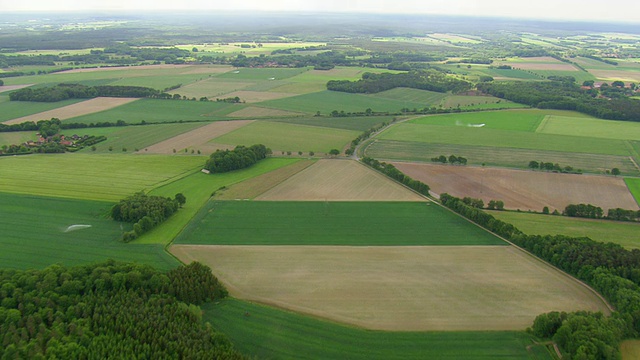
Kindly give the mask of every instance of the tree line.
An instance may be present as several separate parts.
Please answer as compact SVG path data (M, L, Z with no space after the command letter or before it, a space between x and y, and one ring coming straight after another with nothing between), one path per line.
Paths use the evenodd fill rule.
M616 308L611 317L604 317L601 313L577 312L564 315L558 314L542 314L533 324L532 331L537 335L553 339L571 359L619 359L619 344L622 339L637 337L640 333L640 249L628 250L617 244L597 242L585 237L573 237L561 235L527 235L511 224L499 220L481 210L467 205L460 199L445 193L439 197L442 204L459 214L514 243L553 265L587 283L606 298Z
M349 148L345 152L346 155L350 155L354 154L356 148L362 141L367 139L373 134L377 132L387 126L388 124L387 122L383 122L380 124L372 127L366 131L361 134L353 140L351 142ZM394 117L392 121L396 121Z
M571 217L575 217L621 221L640 221L640 210L632 210L617 208L608 209L606 217L604 216L604 212L602 208L591 204L568 204L565 208L562 214Z
M64 84L63 83L50 87L35 88L29 87L20 89L9 94L10 101L56 102L69 99L78 98L113 97L132 97L136 98L153 97L161 97L161 93L157 90L151 88L136 86L87 86L79 84Z
M124 233L122 240L125 242L130 242L150 230L164 221L177 211L180 207L186 203L186 199L184 195L180 193L176 194L174 199L158 196L150 196L140 192L135 194L122 200L111 208L110 215L115 220L134 224L132 230Z
M430 187L426 184L418 180L415 180L401 172L394 165L379 161L370 157L364 157L362 160L363 163L393 179L403 184L421 194L427 196L429 196Z
M391 74L393 73L383 73L377 74L367 72L363 74L361 79L356 81L342 80L332 80L327 83L328 90L352 93L377 93L399 87L405 87L444 93L450 91L455 93L465 91L471 89L472 85L471 83L448 76L444 73L431 69L429 70L416 70L405 73Z
M581 174L582 170L580 169L574 170L573 167L568 165L563 167L560 164L551 162L537 161L533 160L528 163L528 168L533 169L537 169L565 173L570 173Z
M433 162L437 162L445 164L448 162L448 163L453 164L466 165L468 160L464 157L460 156L450 155L451 156L447 157L444 155L439 155L441 156L431 158L432 163Z
M212 154L205 164L204 168L211 173L222 173L245 168L254 164L260 160L265 159L270 154L272 150L261 144L256 144L249 147L238 145L232 150L217 150Z

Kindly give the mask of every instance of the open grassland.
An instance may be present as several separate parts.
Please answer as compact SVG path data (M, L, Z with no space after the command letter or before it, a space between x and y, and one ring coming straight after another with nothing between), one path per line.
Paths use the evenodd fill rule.
M429 162L431 158L444 154L448 155L452 154L468 158L468 165L500 166L526 169L531 160L556 163L582 170L591 173L602 173L615 167L619 168L622 174L629 175L640 175L640 173L628 156L603 155L584 153L578 153L525 149L506 148L486 146L456 145L447 144L382 140L376 140L366 147L365 155L380 159Z
M231 245L322 245L387 246L422 245L507 245L503 241L435 204L428 202L344 202L258 201L215 201L207 204L194 220L176 240L176 244Z
M516 111L497 111L447 114L423 117L409 121L408 123L426 125L455 126L464 128L467 127L481 126L490 129L509 130L529 132L534 132L545 117L545 112L534 110L520 110Z
M505 208L527 210L541 211L544 206L561 211L569 204L591 204L602 207L605 211L610 208L640 209L629 191L622 178L610 176L602 176L567 174L547 172L461 166L406 163L393 163L397 168L409 176L430 185L433 192L440 193L448 193L457 197L481 198L486 204L491 200L504 200Z
M168 93L175 94L179 94L188 98L195 98L199 99L202 97L210 98L214 100L221 95L230 92L240 90L255 84L253 82L245 81L227 81L221 80L216 77L211 77L179 88L171 91Z
M270 89L269 91L281 92L286 93L299 94L299 95L312 93L319 92L326 90L326 82L288 82L277 85L279 86Z
M287 79L308 71L308 68L236 68L236 69L217 76L218 78L228 80L234 79L239 80L266 81L270 81Z
M178 193L185 195L187 202L183 208L162 224L135 241L140 244L166 244L173 240L192 219L217 189L232 185L292 164L298 161L294 159L268 158L246 169L220 174L213 174L209 175L198 172L155 189L149 194L162 196L173 197ZM201 163L204 164L204 158Z
M373 97L392 100L405 101L413 103L421 103L423 107L434 106L440 103L443 99L447 97L447 93L441 93L423 90L408 88L395 88L390 90L385 91L371 95Z
M263 144L275 151L302 151L306 153L310 151L327 153L332 149L341 149L349 142L361 133L357 131L317 127L273 122L257 121L221 136L214 139L210 142L217 144L222 144L234 146L239 145L244 145L249 146L255 144Z
M512 246L420 246L412 247L292 246L203 246L183 245L171 247L171 251L184 262L199 261L208 265L234 297L263 303L373 330L402 331L442 331L521 330L531 325L535 317L543 312L585 310L609 312L597 295L580 283L549 265Z
M0 86L0 93L16 90L30 86L30 84L26 84L24 85L6 85Z
M279 118L269 119L269 121L279 122L303 125L322 127L351 130L365 131L384 122L391 123L394 117L388 116L349 117L340 117L336 118L332 117L307 117L285 118Z
M152 145L147 145L139 153L148 153L171 154L175 151L179 151L179 153L184 153L184 149L191 150L198 150L205 154L210 154L216 150L206 143L210 140L251 123L251 120L239 120L237 121L223 121L215 122L202 126L199 124L170 124L173 125L191 125L189 129L193 129L172 137L165 137L166 140L152 143ZM155 127L165 127L168 125L155 125ZM194 125L198 125L194 130ZM137 148L142 149L142 147Z
M190 156L180 157L148 155L74 154L52 154L50 155L31 155L12 157L0 157L0 191L4 192L96 200L117 201L138 191L147 191L190 174L200 168L205 163L205 156Z
M591 73L583 71L577 71L555 70L530 70L534 73L547 78L551 76L570 76L576 78L576 83L581 84L585 81L590 80L596 80L596 76Z
M311 83L322 84L324 87L329 80L357 80L361 78L363 74L367 72L372 73L381 73L385 72L392 73L397 73L400 71L381 69L358 67L337 67L330 70L309 70L287 80L292 82L305 83Z
M640 224L637 223L587 219L518 212L490 211L489 213L498 219L506 222L512 224L525 233L532 235L554 235L558 234L577 237L584 236L600 242L613 242L630 249L640 249L640 239L637 237L640 232Z
M640 122L603 120L599 119L558 116L551 115L545 118L537 130L539 133L565 135L580 136L594 138L600 138L624 140L635 140L640 139Z
M0 193L0 230L2 234L0 242L0 261L4 268L14 268L19 269L42 268L55 263L71 266L110 259L148 264L164 270L176 267L180 264L159 245L147 245L127 244L120 241L123 230L122 224L107 217L112 203ZM66 230L73 225L87 225L91 227L80 228L76 227ZM130 224L124 224L124 230L130 230Z
M621 343L622 360L634 360L640 358L640 340L626 340Z
M501 99L491 96L479 96L457 95L449 95L442 99L440 103L444 108L454 108L459 107L462 109L483 109L524 108L529 106L508 101L508 100Z
M474 44L481 43L481 41L477 40L465 36L455 35L457 34L439 33L432 33L434 34L429 34L429 38L430 37L445 41L452 43L461 43L466 44L464 43Z
M237 349L250 356L268 359L335 359L347 357L354 360L387 359L407 360L412 359L468 359L541 360L552 359L543 347L535 347L536 353L526 351L533 343L532 339L524 332L391 332L371 331L345 326L282 310L235 299L226 299L220 302L205 304L203 318L228 337Z
M80 99L72 99L63 101L51 103L34 102L8 101L0 102L0 122L4 122L15 119L45 112L55 109L65 107L83 101ZM39 118L36 120L48 120L52 117L47 118ZM2 96L1 98L9 99L8 97Z
M491 69L485 68L480 71L485 75L491 76L495 78L495 80L541 80L542 76L526 71L514 69Z
M305 114L270 108L266 108L255 106L248 106L241 109L228 114L227 116L230 118L255 118L288 117L299 117Z
M326 115L335 110L349 112L364 112L368 107L375 112L398 112L403 108L421 108L426 107L424 103L379 98L368 95L344 93L325 90L326 91L296 96L284 99L272 100L259 103L261 106L270 107L286 110L302 112L314 114L319 110L322 115Z
M505 65L509 65L515 68L523 70L538 70L569 71L576 72L580 70L572 65L558 60L551 57L539 57L537 58L533 58L521 59L524 61L512 62L506 62Z
M219 102L208 102L177 100L141 99L140 100L106 111L78 117L71 119L72 122L87 123L94 123L107 121L114 122L118 120L123 120L128 123L154 122L205 121L212 120L223 117L229 113L241 109L242 105Z
M35 132L5 132L0 134L0 146L4 145L21 144L29 140L36 140Z
M297 95L295 94L281 92L254 91L233 91L235 92L226 93L220 97L224 98L233 98L238 97L244 102L249 103L253 103L271 100L277 99L281 99Z
M626 69L620 70L605 70L595 69L590 71L596 78L600 80L611 81L620 80L626 82L636 82L640 81L640 73L638 70L630 71Z
M631 192L635 199L638 204L640 204L640 179L636 178L627 178L626 177L625 182L630 192Z
M259 200L284 201L411 201L424 201L425 199L381 174L355 161L347 160L320 160L311 167L295 175L255 199Z

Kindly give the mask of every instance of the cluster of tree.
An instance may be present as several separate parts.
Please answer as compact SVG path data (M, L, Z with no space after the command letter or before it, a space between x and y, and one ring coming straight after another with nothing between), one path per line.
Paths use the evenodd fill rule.
M352 155L355 151L356 147L364 140L368 139L371 135L377 132L382 129L388 125L388 123L384 122L381 123L381 124L374 126L361 134L358 137L351 141L350 146L345 152L346 155ZM395 117L394 120L395 122Z
M490 210L500 210L500 211L504 210L504 202L500 200L490 200L488 204L487 205L487 209Z
M475 198L468 197L464 197L462 200L463 203L468 206L475 208L480 209L484 208L484 204L483 200Z
M463 58L463 59L452 61L454 60L447 61L447 63L453 63L474 64L492 64L494 60L487 58Z
M0 270L0 340L0 359L50 358L67 359L110 358L158 358L243 359L242 355L236 351L226 337L207 324L202 324L199 303L224 297L226 291L206 266L195 263L164 273L145 265L107 261L102 263L73 267L54 265L42 270Z
M547 82L501 82L481 83L477 85L477 89L494 96L529 105L533 107L548 109L573 110L600 118L607 119L635 121L640 121L640 101L626 97L614 98L601 98L597 89L582 89L573 82L565 81L549 81Z
M602 218L604 213L602 208L595 206L591 204L568 204L563 211L563 215L571 217L578 217L587 218L598 219Z
M538 169L542 170L558 172L567 173L575 173L579 174L583 171L580 169L574 170L573 167L566 165L568 166L561 167L558 163L546 162L540 161L542 162L535 161L533 160L529 162L528 167L531 169Z
M467 159L461 156L449 155L451 156L447 157L444 155L439 155L441 156L431 158L432 163L433 162L439 162L444 164L448 163L453 164L466 165L467 163Z
M12 92L9 96L11 101L55 102L68 99L77 98L112 97L132 97L136 98L151 97L158 97L161 93L157 90L150 88L135 86L87 86L79 84L60 84L50 87L33 88L29 87Z
M363 163L410 188L423 195L429 196L429 192L430 188L427 184L422 183L421 181L415 180L408 176L404 174L394 166L390 164L383 162L379 162L378 160L368 157L364 157L362 160Z
M363 74L361 79L357 81L339 80L332 80L327 83L327 89L329 90L353 93L377 93L399 87L405 87L433 91L443 93L449 91L456 93L471 89L471 83L448 76L444 73L433 69L429 70L417 70L399 74L385 73L376 74L367 72Z
M217 103L218 102L233 103L240 103L241 101L241 100L237 95L236 97L222 98L216 98Z
M20 144L3 145L0 149L0 155L19 155L37 153L45 153L49 154L53 153L76 152L88 146L92 146L100 142L108 140L105 136L90 136L81 138L70 145L63 144L60 134L49 137L45 143Z
M212 173L221 173L246 168L267 157L267 155L271 154L271 150L264 145L260 144L256 144L249 147L239 145L232 150L218 150L212 154L205 164L204 169L205 169Z
M135 194L122 200L117 204L112 207L110 214L113 220L133 223L133 230L123 233L123 242L130 242L146 232L150 230L164 221L177 211L186 201L185 196L180 193L176 194L174 199L157 196L149 196L141 192Z
M440 199L443 205L512 242L557 267L586 282L606 298L616 309L611 318L605 321L601 314L578 312L563 317L558 315L546 315L534 325L534 331L541 335L546 335L556 340L563 351L572 358L599 359L615 359L619 357L618 348L621 339L639 336L640 328L640 250L636 249L630 251L617 244L596 242L584 237L579 238L560 235L550 236L526 235L512 225L497 219L481 210L467 205L460 199L447 194L441 194ZM610 321L615 321L615 327L620 330L620 335L612 334ZM588 357L577 357L584 354Z
M620 221L640 221L640 210L631 210L619 208L609 209L607 213L607 218L611 220Z
M0 86L3 86L4 85L4 81L0 79Z
M68 129L81 129L98 127L119 127L128 125L125 121L121 120L114 122L81 123L62 122L57 118L53 118L49 120L40 120L37 122L30 121L17 124L13 124L9 125L0 123L0 132L38 131L43 134L47 128L52 129L56 128L61 130ZM143 125L148 124L144 121L135 125Z
M335 50L330 50L314 55L301 55L297 54L285 55L263 55L256 57L248 57L242 54L237 55L235 59L233 59L229 62L232 66L239 67L292 67L297 68L311 66L325 68L337 66L357 66L359 62L348 59L344 52Z

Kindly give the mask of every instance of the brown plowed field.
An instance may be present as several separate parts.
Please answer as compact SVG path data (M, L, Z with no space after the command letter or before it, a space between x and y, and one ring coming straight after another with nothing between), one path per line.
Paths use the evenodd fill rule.
M392 163L400 170L409 176L428 184L435 193L448 193L454 196L480 198L487 204L491 200L502 200L506 208L515 209L541 211L544 206L561 211L569 204L591 204L602 207L605 211L610 208L640 209L629 191L622 178L587 175L564 174L521 170L410 163L399 163Z
M320 160L315 164L291 177L277 186L257 197L256 200L279 201L425 201L425 199L382 175L355 161L349 160L337 160Z
M47 111L2 122L8 125L21 123L31 121L48 120L52 118L56 118L63 120L107 110L138 100L137 98L123 98L99 97L93 99Z
M511 246L453 246L395 247L307 246L217 246L173 245L170 251L184 262L198 261L208 265L235 297L264 303L370 329L393 331L461 331L484 330L521 330L531 325L535 317L543 312L585 310L609 312L606 305L591 291L567 275Z
M140 151L140 153L148 153L171 154L175 150L190 149L199 150L205 154L209 154L220 148L206 143L212 139L249 124L254 120L238 120L236 121L222 121L214 122L208 125L201 127L150 146Z

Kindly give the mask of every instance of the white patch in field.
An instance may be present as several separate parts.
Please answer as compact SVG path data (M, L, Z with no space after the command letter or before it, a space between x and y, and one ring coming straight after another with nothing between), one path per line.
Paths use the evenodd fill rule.
M92 227L92 225L91 225L75 224L77 225L72 225L68 227L64 230L65 233L82 229L84 229Z

